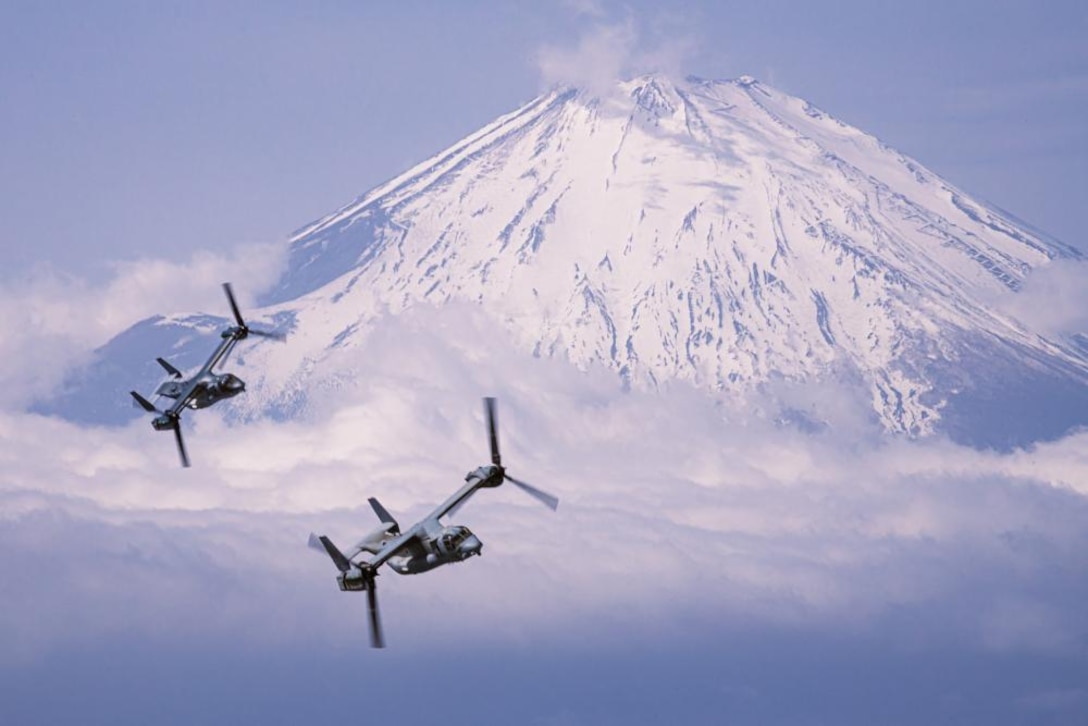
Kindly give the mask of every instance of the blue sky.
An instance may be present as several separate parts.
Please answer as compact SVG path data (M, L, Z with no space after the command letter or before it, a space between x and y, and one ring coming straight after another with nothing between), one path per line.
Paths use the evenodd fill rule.
M0 84L6 112L1 116L0 243L5 278L22 275L37 262L102 280L112 260L150 256L183 261L195 251L275 241L528 100L552 81L585 72L635 72L659 68L721 79L747 73L806 99L920 160L958 185L1074 245L1084 246L1076 200L1088 196L1088 52L1083 43L1088 17L1082 3L963 0L956 2L690 2L666 12L650 2L358 3L208 2L5 3L0 10Z
M837 418L829 431L811 437L777 429L757 415L760 401L729 411L680 384L663 396L620 394L614 376L524 354L486 322L459 314L381 322L365 354L341 361L355 386L319 397L308 420L228 423L218 409L201 412L186 435L198 466L177 470L170 441L141 420L120 428L86 426L27 413L24 406L118 331L151 313L221 309L217 283L231 278L246 310L278 273L285 235L528 100L550 83L662 68L716 78L750 74L814 103L910 154L965 189L1082 248L1078 203L1088 191L1084 119L1088 101L1088 12L1075 2L693 2L664 13L657 3L560 2L364 3L4 3L0 8L0 216L0 359L0 684L0 722L21 724L286 723L402 719L496 724L663 723L1074 723L1088 711L1086 433L1008 453L967 449L943 440L889 441L871 428L871 411L842 389L805 389ZM375 523L364 499L375 494L403 520L418 516L447 494L485 454L478 392L485 389L502 400L504 454L524 478L561 496L557 515L506 489L462 509L488 557L419 577L382 576L387 653L367 650L363 599L336 592L333 567L303 544L312 529L349 543ZM1040 314L1039 327L1083 324L1081 276L1056 271L1064 318ZM1055 297L1027 291L1024 304L1042 308Z

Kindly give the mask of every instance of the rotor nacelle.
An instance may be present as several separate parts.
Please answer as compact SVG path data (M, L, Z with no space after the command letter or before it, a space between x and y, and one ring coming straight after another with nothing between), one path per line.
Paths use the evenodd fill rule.
M177 425L173 419L166 415L161 415L152 419L152 425L155 430L160 431L172 430Z
M363 571L357 567L353 567L347 571L340 573L337 577L338 586L341 591L365 591L369 589L369 583L373 582L373 576L367 577Z
M487 488L498 487L503 483L504 477L504 469L500 466L492 464L481 466L465 475L465 482L476 480L479 487Z

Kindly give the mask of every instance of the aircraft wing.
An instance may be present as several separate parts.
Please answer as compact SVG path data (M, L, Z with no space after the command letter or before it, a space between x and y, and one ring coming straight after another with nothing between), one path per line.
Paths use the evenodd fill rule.
M430 518L437 520L444 516L452 514L464 504L472 495L478 491L483 480L474 473L471 474L467 484L460 489L431 513Z
M224 338L216 350L209 358L202 370L202 373L210 373L218 366L224 363L239 340L236 334L231 336Z
M182 412L197 395L202 385L201 381L191 380L179 385L180 390L173 394L165 393L161 393L161 387L157 394L173 398L175 402L169 407L169 411L176 413ZM162 387L173 385L169 382L165 382Z
M419 538L420 528L418 525L413 527L406 532L388 541L367 563L371 569L376 569L392 557L396 555L405 549L410 548L417 544Z
M176 399L183 395L185 387L183 384L175 381L166 381L159 386L155 393L155 395Z

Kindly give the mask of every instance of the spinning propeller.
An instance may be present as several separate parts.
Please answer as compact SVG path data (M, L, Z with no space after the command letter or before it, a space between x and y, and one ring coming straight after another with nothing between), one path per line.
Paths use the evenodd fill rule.
M142 408L148 412L159 414L159 420L165 423L160 427L156 422L156 428L173 429L181 462L183 467L190 467L190 462L184 445L180 423L180 414L172 411L163 411L155 407L152 403L135 391L130 391L131 395Z
M249 328L242 316L232 290L231 284L228 282L223 283L223 288L227 296L232 312L237 323L237 339L241 340L252 334L256 336L268 338L282 342L286 340L285 334L253 329Z
M371 648L385 648L384 639L381 627L376 594L376 580L377 572L365 564L355 565L334 545L328 537L311 534L308 543L310 547L318 551L327 553L341 573L345 576L354 569L358 572L359 576L353 576L351 580L362 581L362 587L367 594L369 617Z
M497 431L497 416L496 399L492 397L484 398L492 462L504 480L510 482L554 511L558 508L558 498L511 476L507 474L501 463Z

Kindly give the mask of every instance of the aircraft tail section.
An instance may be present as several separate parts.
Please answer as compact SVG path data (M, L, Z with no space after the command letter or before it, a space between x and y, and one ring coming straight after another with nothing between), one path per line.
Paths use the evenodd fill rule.
M351 551L349 558L353 558L361 552L367 552L372 554L376 554L380 552L386 542L398 535L393 531L396 525L389 523L383 523L371 531L356 544Z
M149 413L160 413L152 403L135 391L130 391L131 396L132 396L137 404Z
M181 384L175 381L166 380L162 383L156 391L155 395L174 399L178 399L182 395L183 388Z
M156 360L166 371L170 375L175 378L182 378L182 373L175 367L163 358L159 356Z
M348 559L331 541L327 536L318 536L311 533L308 541L308 545L315 550L325 552L332 560L340 572L346 572L351 569L352 565Z
M380 520L380 521L387 525L392 525L392 529L386 529L393 534L399 534L400 530L399 525L392 516L376 498L372 497L367 500Z

